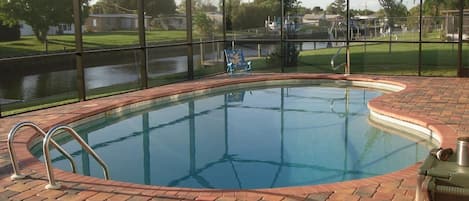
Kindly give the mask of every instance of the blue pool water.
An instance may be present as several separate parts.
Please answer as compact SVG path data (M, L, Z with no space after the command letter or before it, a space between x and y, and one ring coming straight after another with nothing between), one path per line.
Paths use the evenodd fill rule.
M399 135L387 133L369 125L367 102L383 93L382 92L360 88L321 87L315 86L292 86L290 87L277 87L220 93L173 103L151 107L145 110L136 109L126 114L113 114L77 127L78 132L108 164L111 178L115 180L154 185L201 188L238 189L268 188L329 183L375 176L402 169L424 158L428 152L429 144L424 141L415 142ZM64 148L73 155L82 174L103 177L101 167L74 142L68 139L61 139ZM67 161L54 150L53 155L53 165L66 170L70 169ZM35 153L42 160L41 151Z

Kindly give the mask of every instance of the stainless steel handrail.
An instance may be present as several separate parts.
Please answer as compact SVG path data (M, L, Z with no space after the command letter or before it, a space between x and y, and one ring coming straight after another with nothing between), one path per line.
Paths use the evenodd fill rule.
M77 140L80 145L90 154L94 157L96 161L100 164L103 169L105 179L109 181L109 176L108 167L105 163L81 137L75 132L73 128L67 126L61 125L57 125L50 129L47 133L43 141L43 151L47 173L48 178L49 180L49 184L44 188L49 189L59 189L61 185L55 182L54 174L52 169L51 158L49 152L49 143L54 135L58 131L63 129L69 132L75 140Z
M332 70L335 71L346 64L347 63L343 63L336 65L335 64L335 60L336 58L340 53L343 47L343 46L339 48L334 56L332 57L330 62Z
M10 178L13 180L21 179L25 177L25 175L22 175L19 170L19 167L14 148L13 147L13 143L15 135L19 129L25 126L28 126L33 128L38 132L44 137L46 136L46 133L39 127L35 124L31 122L27 121L23 122L21 122L16 124L10 131L7 139L8 149L11 161L13 172L12 176ZM72 156L68 153L58 144L54 141L53 140L51 141L55 148L65 156L70 162L70 163L73 173L77 173L76 165L73 160Z

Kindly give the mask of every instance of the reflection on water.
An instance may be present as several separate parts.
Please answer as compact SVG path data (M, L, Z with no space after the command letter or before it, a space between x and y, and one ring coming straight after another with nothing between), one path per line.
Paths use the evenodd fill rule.
M7 74L0 74L0 98L22 100L27 100L54 95L57 94L64 93L76 90L76 70L63 70L65 71L50 72L46 73L29 75Z
M236 91L187 101L180 103L153 107L148 110L134 109L130 114L110 116L91 122L78 128L79 132L109 165L111 177L115 180L157 185L202 188L245 189L320 184L374 176L404 168L424 158L428 150L426 142L414 142L400 136L384 132L368 125L367 102L381 93L364 89L319 87L291 87ZM74 142L68 142L63 145L66 150L71 150L83 173L87 175L102 177L102 171L98 165ZM68 170L67 160L54 151L53 156L53 166Z
M61 70L56 70L49 72L45 70L31 74L31 72L24 72L4 73L0 74L0 99L28 100L61 94L73 91L77 92L77 78L76 71L72 68L68 66L63 66ZM126 59L126 62L113 65L101 65L85 67L85 86L86 90L116 85L139 82L140 77L137 57L135 55ZM157 49L151 50L148 59L148 74L149 78L156 78L160 76L178 73L187 72L187 51L186 47L172 47L172 49L167 51ZM235 46L238 48L243 48L247 57L266 56L277 50L275 44L263 44L260 46L249 44ZM222 54L213 48L206 48L204 54L205 59L209 58L215 60L223 61ZM326 48L326 42L306 42L302 44L302 50L308 50ZM200 64L200 55L196 53L193 59L195 64ZM195 46L194 50L198 51L199 46ZM201 65L194 65L197 70Z
M150 59L149 62L148 75L150 78L155 77L172 74L176 73L187 72L187 62L188 64L187 56L176 56L178 57L162 58Z
M89 68L85 68L85 82L86 82L85 86L87 90L92 89L114 85L133 82L138 82L139 78L139 72L138 65L132 64L123 64L121 65L109 65L97 67Z
M28 100L55 95L77 90L77 80L76 70L60 70L62 71L45 72L31 75L27 74L0 74L0 98L7 99ZM125 64L96 66L85 68L85 86L87 90L92 89L133 82L138 82L140 77L136 63L129 63ZM178 57L150 60L149 66L157 66L149 72L149 76L164 75L187 71L187 57L183 56Z

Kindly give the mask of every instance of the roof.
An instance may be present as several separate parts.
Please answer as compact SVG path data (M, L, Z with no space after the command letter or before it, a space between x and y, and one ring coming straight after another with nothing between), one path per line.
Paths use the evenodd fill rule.
M365 16L357 15L358 16L354 16L353 19L362 20L366 20L379 18L377 16L369 15Z
M461 11L459 10L441 10L440 13L443 14L451 14L449 13L456 14L457 14ZM469 9L463 9L463 13L465 14L469 14Z
M104 18L138 18L138 15L136 14L90 14L89 17ZM151 16L146 15L145 18L151 18Z
M320 19L324 19L326 17L322 14L317 15L313 14L306 14L302 17L305 19L316 20Z

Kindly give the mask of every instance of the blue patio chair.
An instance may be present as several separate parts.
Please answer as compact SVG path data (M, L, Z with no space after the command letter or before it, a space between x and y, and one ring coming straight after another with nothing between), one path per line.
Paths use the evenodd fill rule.
M245 61L243 53L244 52L240 49L225 49L224 51L227 62L227 69L226 69L228 73L232 74L236 69L240 69L246 71L250 71L252 67L251 65L251 61Z

